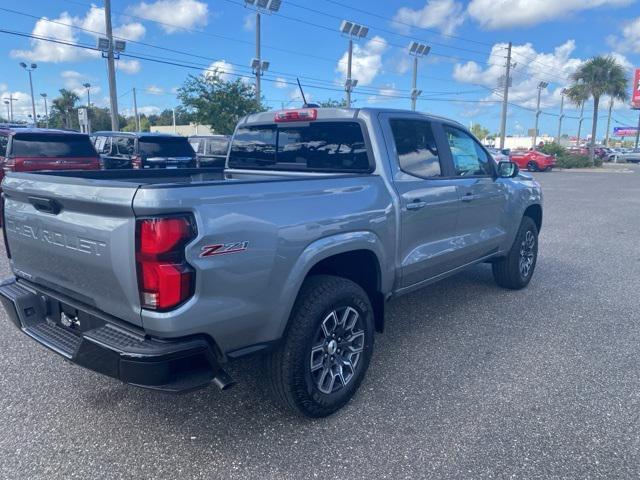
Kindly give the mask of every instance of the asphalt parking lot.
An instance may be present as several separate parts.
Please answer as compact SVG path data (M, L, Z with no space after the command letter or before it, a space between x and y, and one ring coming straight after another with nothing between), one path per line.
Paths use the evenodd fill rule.
M332 417L314 421L288 417L272 406L262 389L258 359L242 360L230 368L239 385L224 394L214 387L182 396L170 396L136 389L72 365L24 337L0 315L0 479L73 478L258 478L262 479L339 478L638 478L640 461L640 167L616 165L597 173L556 172L536 174L545 191L545 214L538 267L530 287L520 292L503 291L494 284L489 267L482 265L389 304L386 333L376 337L376 349L367 378L352 403ZM8 275L8 265L2 255L1 272Z

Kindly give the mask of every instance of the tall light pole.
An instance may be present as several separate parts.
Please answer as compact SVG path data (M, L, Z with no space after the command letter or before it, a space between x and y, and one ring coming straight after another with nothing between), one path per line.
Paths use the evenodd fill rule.
M46 129L47 128L49 128L49 115L47 101L47 94L45 93L40 93L41 97L43 97L44 101L45 122Z
M23 62L20 62L20 66L27 71L29 76L30 90L32 106L32 115L35 123L36 117L35 100L33 91L32 72L37 68L37 64L33 63L29 65Z
M4 104L6 105L7 111L7 121L10 122L11 122L10 102L9 100L4 100Z
M533 137L533 149L536 150L538 132L538 128L539 118L541 113L540 109L541 93L542 90L548 88L548 82L541 81L536 89L538 90L537 97L537 105L535 119L535 125Z
M251 65L255 78L255 86L256 98L260 103L261 99L261 77L269 67L269 62L262 61L261 56L261 11L272 13L277 12L280 8L283 0L245 0L245 5L255 9L256 15L255 34L256 32L255 58L252 59Z
M172 108L172 116L173 132L175 135L176 131L176 121L175 108Z
M114 56L114 43L112 30L111 11L111 0L104 0L106 36L108 41L107 52L108 77L110 101L111 127L113 131L119 131L119 122L117 98L116 78Z
M560 111L558 127L558 131L556 143L560 146L560 141L562 129L562 124L564 116L564 99L567 92L567 88L563 88L561 91L561 98Z
M606 125L605 140L604 144L607 148L609 145L609 135L611 119L612 115L612 111L614 104L614 99L612 96L610 99L608 112L607 127Z
M409 45L408 49L409 51L409 55L413 56L412 88L411 93L411 107L414 112L416 109L416 102L417 98L421 95L422 91L417 89L417 81L418 59L420 57L428 55L430 51L430 47L424 44L418 42L412 41Z
M576 147L580 147L580 141L582 124L584 119L584 101L582 101L581 104L579 122L577 136Z
M341 22L340 29L341 33L348 36L349 40L348 47L348 54L347 77L345 83L345 90L346 94L345 99L347 108L351 108L351 94L353 90L357 85L358 81L357 79L352 79L352 67L353 45L353 38L365 38L370 28L350 21L344 20Z
M87 82L82 85L86 88L87 94L87 133L91 133L91 124L90 105L91 105L90 98L90 92L91 84Z

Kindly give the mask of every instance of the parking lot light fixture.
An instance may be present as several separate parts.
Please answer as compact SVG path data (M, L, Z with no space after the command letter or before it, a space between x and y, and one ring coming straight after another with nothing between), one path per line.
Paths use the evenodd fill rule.
M413 41L409 43L408 50L409 55L413 56L413 70L412 79L411 102L411 107L413 111L415 111L417 98L421 95L422 91L417 89L417 80L418 58L428 55L432 47L419 42Z
M351 75L352 71L353 41L354 38L359 39L367 38L366 37L369 31L369 28L363 25L347 20L342 20L340 27L340 32L345 35L347 35L349 39L348 50L348 54L347 77L345 83L345 90L346 94L345 99L347 108L350 108L351 104L351 94L354 88L357 84L357 80L352 79Z
M24 62L20 62L20 66L28 72L29 78L30 89L32 108L32 117L35 121L36 117L35 100L33 91L32 72L37 68L37 64L33 63L28 65Z
M49 128L49 115L47 101L47 94L45 93L40 93L41 96L44 100L44 106L45 116L44 114L45 124L46 128Z

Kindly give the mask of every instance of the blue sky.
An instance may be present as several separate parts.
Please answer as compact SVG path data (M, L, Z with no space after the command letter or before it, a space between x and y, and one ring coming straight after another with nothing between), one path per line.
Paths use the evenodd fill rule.
M355 44L353 77L360 81L353 95L355 106L410 107L411 70L407 47L411 38L433 46L430 55L420 59L418 87L424 92L417 109L455 118L465 124L479 123L497 132L500 110L496 88L504 71L506 41L513 41L515 67L507 133L522 133L533 126L536 87L542 79L550 84L542 93L541 133L553 134L557 131L560 91L567 83L566 79L585 59L598 54L614 54L626 68L640 67L640 9L634 0L428 0L367 1L363 0L283 0L280 13L262 18L262 57L272 65L263 78L263 95L270 108L299 105L297 90L292 84L299 75L307 94L315 101L342 98L347 40L337 31L342 17L369 26L369 35ZM250 61L255 55L255 14L240 0L112 0L115 35L128 39L127 54L119 59L117 78L120 111L126 114L132 109L131 88L136 87L140 111L151 113L176 105L175 91L189 75L216 68L228 78L250 78ZM18 98L14 108L19 119L30 112L28 76L18 65L21 60L39 64L33 76L39 114L43 112L42 92L53 98L63 86L83 94L82 83L92 84L92 102L107 106L106 62L94 51L2 33L0 96L12 94ZM95 45L97 33L104 29L102 3L79 0L23 0L19 2L4 2L0 7L0 29L56 39L75 44ZM625 105L616 105L613 125L634 125L638 116ZM574 135L578 121L568 117L563 131ZM152 59L189 65L193 68L156 63ZM567 105L568 116L577 116L574 106ZM584 130L590 129L590 120L585 121ZM601 118L601 133L606 119Z

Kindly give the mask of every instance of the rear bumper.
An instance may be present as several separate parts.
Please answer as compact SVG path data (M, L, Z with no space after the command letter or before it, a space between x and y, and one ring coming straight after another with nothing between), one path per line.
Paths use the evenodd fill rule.
M84 309L76 303L69 304L11 277L0 284L0 299L12 323L32 339L66 358L76 364L136 386L175 393L180 393L204 387L214 382L222 389L232 385L232 381L220 367L212 343L202 336L168 341L149 337L128 328L89 308ZM70 326L64 326L61 321L63 315L78 322Z

